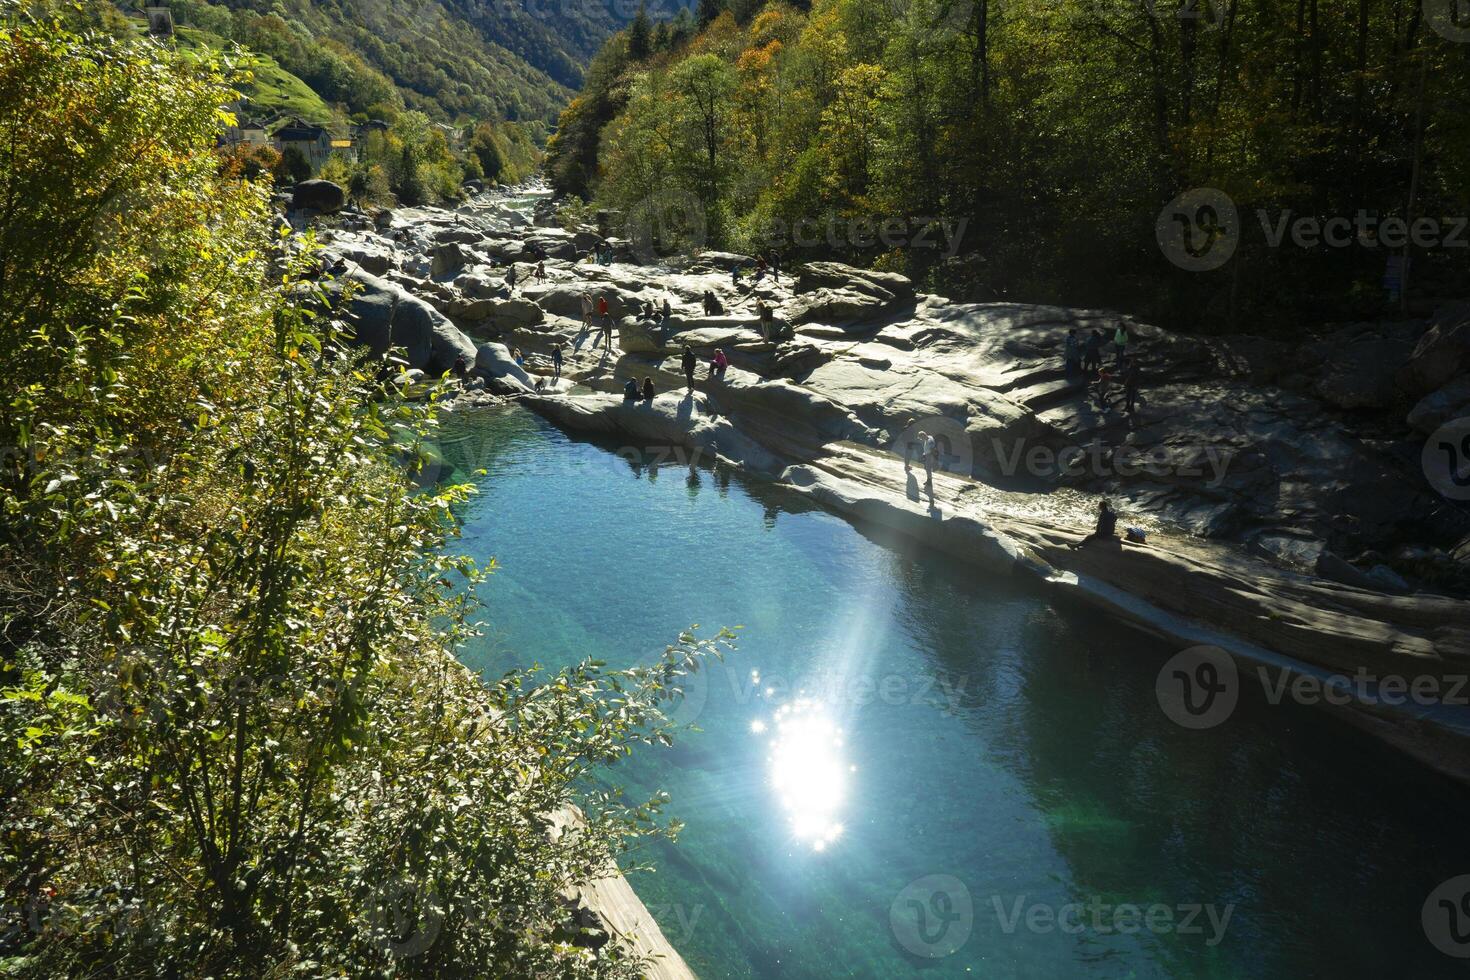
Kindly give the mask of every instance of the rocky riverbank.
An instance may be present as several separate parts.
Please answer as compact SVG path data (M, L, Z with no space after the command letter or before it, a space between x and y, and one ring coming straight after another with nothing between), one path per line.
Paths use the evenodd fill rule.
M1371 676L1370 686L1333 710L1458 778L1470 780L1470 710L1443 698L1404 706L1376 696L1378 681L1432 679L1438 693L1455 691L1470 656L1470 512L1431 487L1421 460L1425 434L1470 410L1470 305L1445 307L1431 321L1349 325L1297 344L1246 336L1207 339L1170 333L1111 312L1006 304L960 304L920 293L903 277L818 262L757 283L731 276L747 259L719 252L663 263L627 243L553 226L544 191L482 195L455 211L418 209L343 221L324 236L362 286L352 311L364 344L399 347L413 367L437 376L463 358L479 378L468 387L516 397L562 426L644 444L693 448L793 488L854 519L888 525L968 561L1017 569L1066 597L1094 603L1186 648L1206 643L1230 652L1248 677L1262 664L1292 677ZM1137 412L1127 413L1064 372L1061 353L1068 331L1113 333L1129 327L1144 382ZM1117 502L1125 525L1145 529L1148 543L1070 548L1088 530L1100 493ZM896 453L921 429L937 437L944 458L932 499ZM616 322L611 353L582 325L582 298L588 292L607 296ZM615 393L629 377L653 379L660 393L651 404L625 402ZM686 394L679 361L687 345L701 362L695 391ZM765 340L758 328L757 303L773 308L780 342ZM717 347L732 361L724 379L709 379L706 365ZM565 344L563 380L551 384L550 351ZM673 314L666 323L643 317L642 307L667 301ZM608 265L587 260L595 248L612 255ZM705 315L707 294L724 312Z

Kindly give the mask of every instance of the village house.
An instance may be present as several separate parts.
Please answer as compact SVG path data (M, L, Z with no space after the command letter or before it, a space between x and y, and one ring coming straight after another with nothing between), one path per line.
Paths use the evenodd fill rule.
M308 162L314 172L324 164L333 150L333 141L329 133L324 127L304 122L298 118L290 121L274 133L274 141L276 149L284 154L291 148L297 149Z

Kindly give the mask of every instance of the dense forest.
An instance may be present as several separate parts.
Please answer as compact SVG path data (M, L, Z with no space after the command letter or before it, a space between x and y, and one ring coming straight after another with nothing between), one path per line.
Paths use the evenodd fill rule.
M632 231L650 231L673 248L682 239L745 250L774 247L797 256L832 255L906 272L955 297L1113 306L1179 326L1226 329L1282 328L1423 309L1470 275L1470 28L1458 24L1451 0L826 0L804 3L702 0L696 33L640 18L599 52L552 142L548 168L556 187L622 213ZM1410 253L1407 305L1391 291L1398 278L1389 269Z
M605 870L627 843L659 833L661 797L628 800L596 790L588 775L666 732L659 705L715 641L683 636L650 668L611 672L592 662L554 676L510 672L488 684L454 660L455 645L473 632L475 586L489 570L442 553L469 490L416 476L434 451L436 401L406 401L390 365L355 354L323 262L310 236L275 237L270 186L215 150L223 106L236 99L219 65L128 35L71 26L0 0L0 638L0 972L7 976L639 976L639 964L605 936L592 936L565 894ZM552 831L575 803L586 825Z

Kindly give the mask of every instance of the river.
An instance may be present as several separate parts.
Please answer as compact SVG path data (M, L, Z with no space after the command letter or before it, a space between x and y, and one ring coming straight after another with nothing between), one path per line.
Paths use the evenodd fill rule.
M1458 975L1461 965L1432 946L1420 915L1433 888L1470 868L1470 794L1321 712L1249 693L1224 725L1199 732L1173 724L1155 699L1155 677L1175 650L1084 607L1059 606L1020 580L990 577L823 512L782 490L672 453L652 455L570 437L516 407L461 412L447 422L441 448L456 477L479 484L453 548L500 566L482 590L489 633L461 655L488 678L535 662L554 669L593 656L617 667L650 660L689 625L740 627L740 650L699 676L675 714L693 725L671 749L643 751L608 774L635 795L667 790L685 830L677 845L657 844L636 855L659 869L631 880L670 940L701 977L1349 977Z

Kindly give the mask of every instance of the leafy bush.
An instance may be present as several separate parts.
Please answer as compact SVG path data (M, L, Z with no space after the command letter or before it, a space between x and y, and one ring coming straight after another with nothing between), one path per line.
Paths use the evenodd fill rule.
M6 920L0 927L0 970L12 975L282 976L286 975L635 977L639 965L615 942L588 946L562 893L602 873L627 841L655 832L661 798L635 804L581 788L637 744L666 738L658 706L703 653L725 642L684 636L653 669L611 673L592 662L546 681L514 672L488 687L454 660L482 571L441 551L467 487L417 489L396 457L433 434L433 405L408 404L347 346L309 243L271 240L267 186L238 178L211 149L226 91L218 66L174 60L161 46L14 18L0 31L0 195L11 204L0 234L0 606L0 876ZM579 805L584 828L554 832L553 820Z

